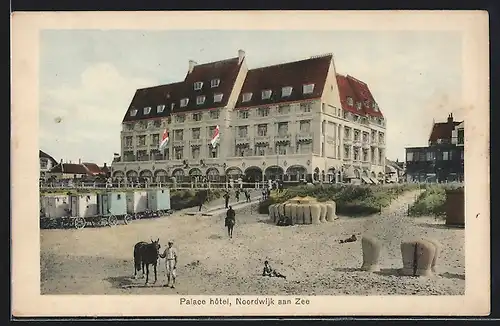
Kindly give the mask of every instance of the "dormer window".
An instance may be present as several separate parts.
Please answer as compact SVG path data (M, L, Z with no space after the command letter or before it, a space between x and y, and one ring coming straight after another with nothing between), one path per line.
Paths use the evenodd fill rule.
M194 90L201 90L203 86L203 82L195 82L194 85Z
M189 98L183 98L182 100L181 98L180 105L181 107L185 107L187 106L189 102Z
M132 109L130 112L130 116L136 116L136 115L138 111L137 109Z
M282 97L287 97L291 95L292 91L293 88L291 86L287 86L282 88Z
M151 107L145 107L143 110L144 115L146 115L150 113L151 111Z
M371 106L369 104L371 103L367 100L365 100L364 103L366 108L369 108Z
M353 106L353 101L352 97L347 97L347 102L348 106Z
M217 93L219 94L214 94L214 103L217 103L222 101L223 95L222 93Z
M220 83L220 79L212 79L211 82L211 88L213 88L218 87Z
M262 99L270 99L272 92L272 90L263 90L262 93Z
M242 102L246 102L250 101L252 97L252 93L244 93L242 98Z
M303 93L306 94L311 94L313 92L314 88L314 84L307 84L303 85Z
M200 105L204 103L205 101L205 96L203 95L201 96L197 96L196 101L197 105Z
M157 105L157 113L162 113L164 111L165 107L165 105Z
M378 104L374 102L373 101L373 105L372 106L374 111L377 112L379 111Z
M361 110L361 102L357 102L356 105L357 110Z

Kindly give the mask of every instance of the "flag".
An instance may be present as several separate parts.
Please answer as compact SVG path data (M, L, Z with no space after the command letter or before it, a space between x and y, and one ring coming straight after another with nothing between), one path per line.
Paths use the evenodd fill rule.
M169 133L167 129L165 129L161 140L159 145L159 149L160 151L164 149L167 145L169 140Z
M219 142L220 138L219 130L219 126L217 125L215 129L214 135L213 136L211 140L211 144L213 148L215 148Z

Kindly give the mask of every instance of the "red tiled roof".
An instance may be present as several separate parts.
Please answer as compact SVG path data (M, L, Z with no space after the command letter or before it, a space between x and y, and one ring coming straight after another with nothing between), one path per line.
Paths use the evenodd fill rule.
M451 140L452 136L452 132L456 126L463 122L452 121L454 122L451 122L434 123L432 131L430 136L429 139L430 142L435 142L439 139L446 139Z
M326 56L316 57L304 60L270 66L249 70L244 83L237 102L236 107L245 107L303 100L321 97L332 60L332 54ZM314 84L313 94L303 94L303 84ZM282 97L282 87L292 86L291 96ZM262 90L272 90L271 99L262 99ZM243 94L252 93L251 101L242 102Z
M339 89L339 94L341 103L343 110L363 116L367 115L377 117L384 117L379 107L377 112L372 105L376 102L367 84L349 75L345 76L337 74L337 81ZM352 98L352 106L348 104L347 97ZM357 103L361 103L361 109L357 110Z
M137 90L125 115L123 122L162 117L167 117L172 113L193 111L219 107L223 107L226 105L241 67L238 57L230 59L198 65L195 65L191 73L188 73L184 81ZM205 95L205 102L200 105L196 105L196 98L201 95ZM180 108L180 101L184 98L189 98L188 106ZM222 101L218 102L214 102L214 94L223 93ZM202 90L195 90L193 84L197 82L203 82ZM211 87L211 79L220 79L218 87ZM165 105L165 110L161 113L157 113L157 105ZM151 107L151 112L145 115L143 109L146 107ZM129 112L135 109L138 110L136 116L131 116ZM174 103L174 108L171 113L171 104Z

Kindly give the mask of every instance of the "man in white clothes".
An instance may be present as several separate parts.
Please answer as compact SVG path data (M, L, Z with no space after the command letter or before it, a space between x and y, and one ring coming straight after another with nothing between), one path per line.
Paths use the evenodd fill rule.
M176 273L177 257L177 251L173 246L173 241L169 241L168 246L162 254L160 254L160 258L166 258L165 262L167 277L167 282L166 286L168 287L170 283L171 278L172 278L172 282L171 289L175 288Z

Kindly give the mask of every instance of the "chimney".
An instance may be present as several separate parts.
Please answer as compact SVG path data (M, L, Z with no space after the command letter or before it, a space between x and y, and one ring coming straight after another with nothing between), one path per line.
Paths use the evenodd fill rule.
M197 63L195 61L191 60L189 60L189 67L188 74L190 74L193 70Z
M453 116L451 112L449 116L448 115L448 120L447 120L449 124L453 124Z
M79 159L78 164L81 164L81 159Z
M105 161L104 166L105 167L107 167L107 163Z
M238 49L238 57L239 59L238 64L241 64L245 56L245 51L240 49L239 51Z

